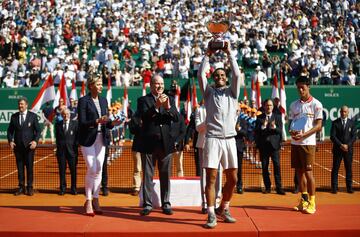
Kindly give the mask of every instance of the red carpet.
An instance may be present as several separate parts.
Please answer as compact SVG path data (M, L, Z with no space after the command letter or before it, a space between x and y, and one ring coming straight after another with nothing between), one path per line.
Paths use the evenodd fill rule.
M218 226L213 230L207 230L202 227L206 219L206 215L201 215L198 208L174 208L175 213L171 216L167 216L156 210L146 217L139 216L139 208L131 207L104 207L105 214L101 216L89 217L83 215L81 207L0 207L0 236L28 237L57 236L65 237L78 236L90 236L97 237L120 236L175 237L206 236L206 237L223 235L227 237L267 236L272 237L285 236L298 237L310 236L314 237L351 236L360 236L360 205L323 205L318 207L318 212L314 215L307 215L297 212L285 207L245 206L232 208L232 214L239 221L235 224L228 224L218 220Z

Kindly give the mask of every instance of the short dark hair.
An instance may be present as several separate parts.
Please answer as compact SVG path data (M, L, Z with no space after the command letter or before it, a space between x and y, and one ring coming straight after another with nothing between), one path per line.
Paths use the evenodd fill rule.
M26 97L22 97L18 99L18 103L21 103L19 102L24 101L27 105L28 103L28 99Z
M296 84L301 83L305 83L303 84L310 85L311 83L310 78L306 76L301 76L296 79Z
M220 67L216 69L215 69L213 73L212 74L212 78L214 76L217 71L221 70L225 72L225 75L227 73L225 69L226 68L222 68Z

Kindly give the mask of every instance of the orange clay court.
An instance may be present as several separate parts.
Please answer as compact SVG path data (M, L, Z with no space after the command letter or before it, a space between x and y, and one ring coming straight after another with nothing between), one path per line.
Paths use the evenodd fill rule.
M109 167L109 186L112 191L108 197L100 197L101 204L104 208L104 214L90 217L84 215L82 206L85 199L82 194L75 196L69 194L62 196L42 191L57 191L57 169L55 157L48 147L36 153L35 178L35 187L39 190L33 197L21 196L15 197L11 192L0 193L0 236L22 236L26 237L51 236L106 236L183 236L267 236L271 237L284 236L342 236L360 236L360 193L358 188L359 176L359 148L357 143L354 158L354 182L355 193L351 194L341 191L335 195L328 192L317 192L317 212L312 216L291 210L297 203L300 194L293 194L289 192L284 197L274 193L266 195L252 188L260 183L258 176L262 171L254 168L250 161L244 160L244 174L245 194L234 194L231 204L231 212L237 220L237 224L228 224L218 220L218 226L212 230L202 228L207 216L200 213L200 207L174 207L174 215L167 216L156 210L146 217L140 217L139 198L127 194L115 192L118 181L123 179L126 184L121 184L124 188L131 187L131 175L132 163L128 151L124 150L120 158L114 159ZM321 174L331 168L331 144L320 144L318 154L322 156L328 154L325 158L319 158L319 166L315 169L316 179L327 184L319 184L318 189L327 189L330 183L330 175ZM292 185L292 172L290 172L288 163L289 155L286 145L282 153L282 170L284 186L291 189ZM8 164L11 154L5 152L2 145L1 150L0 167L1 177L4 177L5 165L10 169ZM0 183L3 190L5 178L10 185L5 189L16 189L16 173L9 175L11 170L7 170L8 174ZM185 175L193 176L194 168L191 154L185 154ZM85 170L80 156L79 159L79 179L78 186L81 192L83 175ZM339 187L343 187L343 178L339 176ZM338 174L344 175L343 169Z

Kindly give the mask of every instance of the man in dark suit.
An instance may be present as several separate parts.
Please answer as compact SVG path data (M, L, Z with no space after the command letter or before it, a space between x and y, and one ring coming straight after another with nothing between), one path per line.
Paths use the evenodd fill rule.
M60 188L59 195L64 195L66 191L66 179L65 175L66 171L66 162L68 165L70 170L71 178L71 194L75 195L77 194L76 185L76 178L77 170L76 170L78 151L78 121L70 119L71 115L70 111L67 107L61 111L62 118L64 119L55 125L56 139L57 149L56 153L59 167L60 183Z
M173 214L169 200L170 196L170 184L171 162L171 154L174 150L174 143L170 135L171 122L177 122L179 119L179 113L178 113L173 99L164 94L164 81L162 77L156 74L151 80L150 87L152 92L139 98L137 108L143 123L142 129L144 141L144 153L141 153L143 170L143 194L144 208L140 213L140 215L149 215L152 210L152 197L151 192L153 183L154 167L157 162L158 166L160 179L161 201L163 213L169 215Z
M348 193L353 193L352 184L352 172L353 150L353 144L356 139L356 130L354 121L348 118L349 110L347 106L342 106L340 111L341 117L333 121L331 128L330 138L333 143L333 165L331 175L331 183L332 193L336 194L338 190L338 172L342 159L344 159L344 163L346 174L346 185Z
M271 192L271 183L269 175L269 161L271 157L273 163L276 188L276 192L281 195L285 195L281 182L280 161L280 157L279 152L281 147L282 135L282 120L280 115L273 113L273 103L271 99L264 100L264 107L265 113L262 114L257 118L255 132L256 140L256 144L260 152L260 156L262 167L262 172L265 189L263 192L265 194Z
M247 135L248 123L245 118L241 118L239 117L235 127L236 129L237 134L235 137L236 144L237 150L238 167L237 174L237 184L236 189L237 193L242 194L243 192L242 172L242 168L243 154L244 150L246 147L245 142Z
M7 130L7 138L10 146L12 150L14 150L18 172L19 188L15 193L16 196L25 193L25 183L24 166L26 167L27 181L27 193L30 197L34 194L33 187L33 169L34 157L35 149L38 143L41 133L40 127L38 121L37 115L32 112L27 110L28 108L28 103L27 98L23 97L18 100L18 108L19 112L17 112L11 116L10 122L9 126Z

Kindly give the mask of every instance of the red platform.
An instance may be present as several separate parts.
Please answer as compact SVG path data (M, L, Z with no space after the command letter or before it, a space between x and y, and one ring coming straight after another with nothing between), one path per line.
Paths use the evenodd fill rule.
M0 237L40 237L59 236L63 237L80 236L106 237L111 236L126 236L137 237L141 236L152 237L173 237L202 236L206 237L223 235L227 237L261 237L265 236L272 237L286 236L297 237L311 236L315 237L352 236L360 236L360 205L320 205L315 215L308 215L293 211L289 207L269 206L254 206L232 207L231 212L237 220L237 224L228 224L218 220L218 226L212 230L202 228L207 216L199 213L199 208L174 208L174 215L168 216L162 214L160 210L156 210L146 217L139 216L139 207L104 207L104 215L92 217L82 215L82 207L32 207L28 206L20 207L0 207Z

